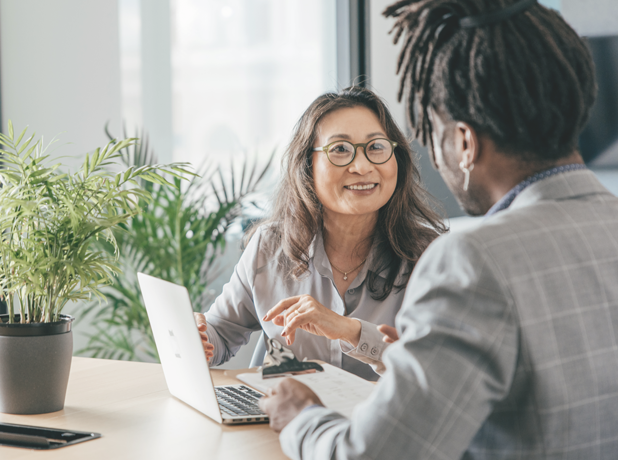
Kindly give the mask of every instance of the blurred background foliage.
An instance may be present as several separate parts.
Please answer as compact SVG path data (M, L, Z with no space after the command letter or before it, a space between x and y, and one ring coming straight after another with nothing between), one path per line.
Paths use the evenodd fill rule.
M185 185L175 178L171 179L177 187L147 183L142 184L152 195L152 201L141 203L144 210L115 233L118 247L119 262L124 274L116 278L114 284L103 290L107 301L92 301L83 305L77 315L79 321L86 319L94 325L94 331L87 333L88 343L76 354L109 359L158 361L158 355L137 280L138 271L187 287L195 311L204 311L214 299L209 285L218 273L217 259L225 249L227 232L234 220L240 217L244 209L258 206L252 199L271 167L274 151L264 166L260 166L257 161L251 162L246 155L241 165L236 168L232 161L228 168L203 166L198 169L198 176ZM138 136L143 141L122 151L122 158L126 166L138 166L156 163L156 157L149 147L146 132ZM114 247L100 240L101 247L113 254ZM105 129L110 140L114 137Z

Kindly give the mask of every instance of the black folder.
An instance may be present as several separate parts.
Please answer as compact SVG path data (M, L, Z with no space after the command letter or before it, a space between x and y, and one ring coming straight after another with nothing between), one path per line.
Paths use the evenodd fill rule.
M93 439L100 438L101 434L97 433L33 426L3 423L0 423L0 445L43 450L59 448Z

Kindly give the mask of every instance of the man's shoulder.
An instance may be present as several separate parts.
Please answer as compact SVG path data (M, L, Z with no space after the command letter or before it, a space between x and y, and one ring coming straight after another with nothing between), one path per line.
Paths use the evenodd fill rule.
M489 217L472 219L463 223L457 222L449 233L441 236L434 241L427 250L428 255L443 253L450 260L458 254L475 258L493 255L494 260L498 263L509 263L511 253L544 254L546 248L558 246L565 247L575 244L574 235L590 241L592 246L612 245L607 235L612 234L618 226L618 197L591 196L585 199L575 200L554 200L540 201L525 207L505 210ZM591 236L597 233L602 233L599 237Z
M507 242L515 239L520 240L530 238L550 238L560 233L578 228L610 225L618 222L618 198L614 196L592 195L580 199L540 201L524 207L502 211L492 216L478 219L473 225L469 225L460 230L456 229L451 235L463 240L471 239L483 246L490 246Z

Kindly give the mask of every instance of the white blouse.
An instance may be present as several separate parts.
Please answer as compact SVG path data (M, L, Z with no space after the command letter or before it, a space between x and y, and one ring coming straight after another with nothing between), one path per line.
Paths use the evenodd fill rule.
M381 358L387 344L382 341L382 335L377 329L378 324L394 325L396 316L401 306L405 290L393 288L389 296L381 302L373 299L365 281L375 252L373 248L365 264L342 298L335 285L331 265L325 252L322 236L318 233L309 249L309 270L298 281L287 274L278 262L278 252L274 253L264 244L262 228L258 230L251 239L235 269L231 279L224 287L223 291L205 315L208 324L207 333L210 341L216 347L211 365L222 364L234 356L240 347L248 342L252 332L262 330L262 337L253 356L251 366L262 365L266 350L266 336L277 339L285 346L285 339L280 335L283 328L270 322L263 322L261 318L281 300L298 295L309 295L326 307L339 314L360 320L362 326L359 344L356 348L344 341L332 340L297 329L294 344L289 346L298 359L319 359L369 380L377 380L379 376L373 369L382 370ZM385 280L386 271L379 274L378 285Z

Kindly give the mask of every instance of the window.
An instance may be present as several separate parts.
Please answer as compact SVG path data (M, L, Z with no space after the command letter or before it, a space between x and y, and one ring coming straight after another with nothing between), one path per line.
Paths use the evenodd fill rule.
M320 94L337 88L336 31L336 10L334 1L270 0L177 0L140 2L136 0L120 0L121 65L123 102L123 113L129 128L144 125L161 160L188 161L197 166L207 159L228 159L248 153L267 157L276 146L281 150L285 147L295 124L309 103Z

